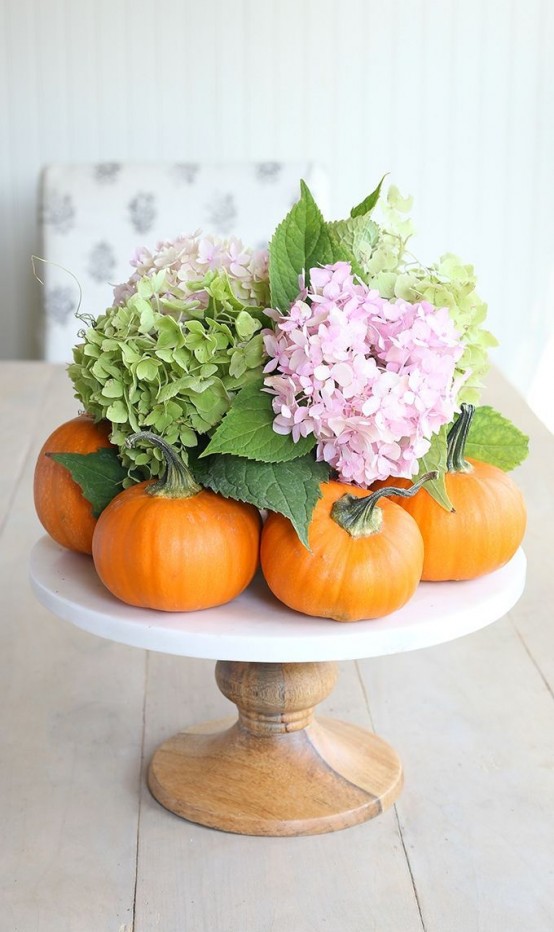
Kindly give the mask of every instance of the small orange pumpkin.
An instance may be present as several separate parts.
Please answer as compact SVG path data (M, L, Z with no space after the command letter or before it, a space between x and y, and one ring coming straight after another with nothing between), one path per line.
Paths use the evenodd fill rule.
M97 572L105 586L118 598L131 605L166 611L193 611L224 604L239 595L251 581L258 566L261 517L254 506L225 498L198 485L171 446L149 431L130 436L126 442L133 444L139 440L147 440L160 448L166 460L166 471L161 480L141 482L118 494L100 515L93 537L93 558Z
M420 580L423 561L423 542L417 525L405 511L385 498L377 507L377 500L395 490L383 489L370 495L367 490L332 481L320 486L321 496L314 509L309 529L309 551L300 541L290 521L278 513L270 513L262 531L261 554L262 571L271 590L278 599L291 608L304 614L348 622L381 617L401 607L412 597Z
M464 457L464 447L474 409L471 405L462 405L462 412L448 434L447 471L445 475L446 490L454 509L451 513L441 506L423 489L414 497L397 501L416 521L423 537L424 546L423 581L463 580L475 578L496 570L509 561L521 544L526 529L526 508L522 493L510 477L502 470L490 464ZM409 480L391 479L394 484L410 487Z
M39 454L34 472L34 503L39 520L49 535L61 545L71 550L90 554L92 550L92 536L96 522L91 505L83 495L80 487L61 464L50 458L49 453L70 453L89 454L111 446L109 438L111 426L107 420L95 423L91 416L82 414L61 425L48 437Z

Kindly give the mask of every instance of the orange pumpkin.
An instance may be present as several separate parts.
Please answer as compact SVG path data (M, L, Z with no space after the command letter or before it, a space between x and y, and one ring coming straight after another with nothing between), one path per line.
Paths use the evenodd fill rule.
M82 414L61 425L48 437L39 454L34 472L34 501L38 518L49 535L60 544L68 549L89 554L92 552L92 536L96 522L91 505L83 495L81 489L66 468L49 457L48 453L72 453L87 454L111 446L109 439L111 425L106 421L95 423L90 416Z
M473 410L472 406L463 405L461 415L449 433L448 444L448 470L445 475L446 490L454 509L451 513L439 505L424 488L411 498L396 500L416 521L423 537L424 547L423 580L436 581L472 579L496 570L509 561L521 544L526 529L526 508L522 494L511 478L502 470L490 464L464 457L463 452ZM407 488L412 484L406 480L387 480Z
M105 586L118 598L131 605L166 611L187 611L200 610L229 602L243 591L250 582L258 566L261 518L255 506L228 499L198 486L173 449L162 439L148 432L142 432L129 438L130 443L145 439L161 448L166 460L167 468L162 480L142 482L118 494L100 515L93 537L93 558L97 572Z
M404 510L386 499L376 504L386 490L370 495L360 488L333 481L320 486L321 496L315 507L309 529L309 551L300 541L290 521L278 513L270 514L262 530L261 561L263 573L270 588L277 598L292 609L308 615L331 618L342 623L380 617L401 607L411 598L420 580L423 561L423 542L417 526Z

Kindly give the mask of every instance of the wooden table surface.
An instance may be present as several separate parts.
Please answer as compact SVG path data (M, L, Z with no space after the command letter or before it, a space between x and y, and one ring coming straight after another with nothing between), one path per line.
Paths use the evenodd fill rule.
M187 724L225 715L232 709L213 682L213 663L146 652L93 637L50 615L32 596L27 579L28 551L41 532L32 504L32 470L42 442L55 426L78 412L64 368L43 363L0 364L0 601L0 932L338 932L551 932L554 928L554 515L552 490L554 439L501 377L491 375L486 398L531 435L532 455L515 475L527 498L530 521L525 543L529 566L526 594L511 613L495 625L465 639L408 654L342 664L339 684L321 711L370 728L392 743L403 759L407 784L395 808L370 822L334 834L297 838L257 838L220 833L185 822L158 806L145 787L144 769L155 746Z

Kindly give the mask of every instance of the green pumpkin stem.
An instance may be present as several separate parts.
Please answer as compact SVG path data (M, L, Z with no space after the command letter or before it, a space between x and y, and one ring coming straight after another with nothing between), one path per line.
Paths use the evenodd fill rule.
M361 497L347 493L335 502L331 510L331 518L354 538L366 537L379 532L382 526L383 512L377 505L378 500L383 497L394 496L409 498L415 495L427 481L438 478L437 470L425 474L421 479L408 489L400 488L393 486L387 486L373 492L367 496Z
M448 432L447 437L447 472L470 472L472 467L465 459L465 447L473 415L475 411L475 406L468 404L462 404L460 414Z
M188 498L197 494L203 489L194 479L189 469L184 464L174 448L159 436L149 431L140 431L129 436L125 442L127 446L134 447L138 441L145 441L157 447L162 451L165 461L165 471L162 477L147 488L148 493L152 495L170 498Z

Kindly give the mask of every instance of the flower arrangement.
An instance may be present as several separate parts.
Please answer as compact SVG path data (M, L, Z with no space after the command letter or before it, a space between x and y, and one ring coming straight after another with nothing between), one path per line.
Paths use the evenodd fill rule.
M87 453L86 470L77 453L56 453L98 515L119 490L162 475L167 469L167 443L202 486L221 495L280 515L289 520L301 545L310 549L309 533L315 507L322 498L322 483L335 480L359 491L391 478L424 490L445 513L454 511L447 482L451 440L460 416L477 406L471 421L464 419L464 453L506 471L519 464L527 453L527 439L499 413L478 404L494 337L483 327L487 307L477 294L474 270L449 253L426 267L409 250L413 229L407 214L412 204L393 185L383 197L382 182L343 220L326 222L303 181L299 199L275 231L267 250L252 251L236 239L224 240L196 233L135 253L131 278L114 289L114 304L96 319L87 319L69 371L77 397L96 422L109 422L112 450ZM137 445L135 438L147 431L161 442Z

